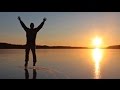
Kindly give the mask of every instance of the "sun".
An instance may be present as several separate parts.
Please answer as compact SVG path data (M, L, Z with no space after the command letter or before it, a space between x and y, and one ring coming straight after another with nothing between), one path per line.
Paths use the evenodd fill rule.
M102 44L102 39L100 37L96 37L93 39L93 43L94 47L99 48L100 48L100 47Z

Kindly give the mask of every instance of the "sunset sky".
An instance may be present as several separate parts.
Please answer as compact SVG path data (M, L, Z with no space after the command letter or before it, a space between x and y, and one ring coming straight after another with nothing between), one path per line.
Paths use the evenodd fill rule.
M33 22L35 25L36 28L42 21L45 16L47 19L47 20L41 31L38 32L37 37L36 43L40 45L56 45L75 46L91 46L92 44L92 40L97 36L101 38L102 38L103 44L102 46L115 45L119 45L120 43L120 12L0 12L0 42L3 42L15 44L25 44L26 42L25 32L17 19L18 16L21 16L22 21L29 27L31 22Z

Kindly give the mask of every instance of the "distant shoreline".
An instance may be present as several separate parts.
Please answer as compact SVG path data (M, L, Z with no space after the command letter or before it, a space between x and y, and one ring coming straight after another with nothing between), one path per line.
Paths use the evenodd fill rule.
M36 45L36 49L94 49L96 48L83 47L79 47L65 46L54 46L40 45ZM12 44L4 43L0 43L0 49L25 49L25 45L20 45ZM120 49L120 45L112 45L114 46L109 46L105 48L99 48L102 49Z
M40 45L36 45L36 49L89 49L86 47L78 47L64 46L54 46ZM25 49L25 46L27 45L20 45L12 44L4 43L0 43L0 49Z

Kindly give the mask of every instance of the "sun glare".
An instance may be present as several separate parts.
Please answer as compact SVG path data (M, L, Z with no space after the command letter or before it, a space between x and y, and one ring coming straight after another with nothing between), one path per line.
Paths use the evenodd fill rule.
M102 43L102 39L99 37L97 37L93 39L93 43L94 47L99 48L100 47Z

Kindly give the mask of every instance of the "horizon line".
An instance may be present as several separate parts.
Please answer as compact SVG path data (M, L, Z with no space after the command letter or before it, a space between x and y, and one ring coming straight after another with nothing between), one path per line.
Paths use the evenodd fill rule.
M113 46L119 46L120 44L116 45L109 45L105 47L101 46L103 47L95 47L83 46L76 46L64 45L47 45L45 44L41 45L43 44L39 45L41 44L36 44L36 46L48 46L53 47L51 46L55 47L53 46L63 47L61 46L66 47L72 47L70 48L74 47L78 47L79 49L79 47L88 48L107 48ZM23 45L23 46L27 44L17 44L4 42L0 42L1 43L5 44L18 45Z

